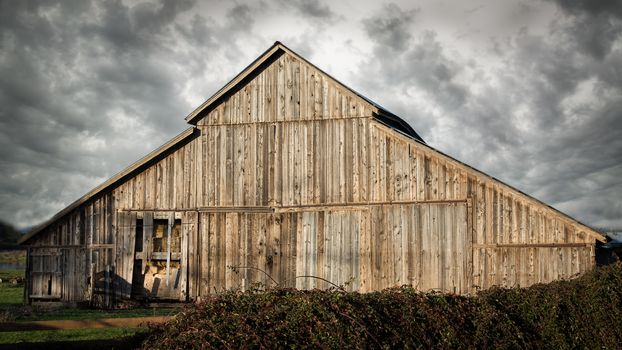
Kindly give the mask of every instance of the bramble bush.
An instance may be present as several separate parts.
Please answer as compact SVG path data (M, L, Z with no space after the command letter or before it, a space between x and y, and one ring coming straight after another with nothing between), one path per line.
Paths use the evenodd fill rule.
M620 348L622 341L622 265L618 264L596 269L576 279L513 289L493 288L470 297L436 293L421 293L407 286L364 294L331 290L302 291L291 289L275 289L264 291L228 292L212 296L200 303L188 307L168 323L152 326L143 347L166 349L215 348L423 348L493 348L526 349L553 348L559 349L578 348Z

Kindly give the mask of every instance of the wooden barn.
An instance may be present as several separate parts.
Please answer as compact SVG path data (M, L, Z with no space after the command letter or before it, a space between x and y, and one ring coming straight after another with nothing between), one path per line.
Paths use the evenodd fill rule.
M127 298L189 301L218 291L276 285L306 289L343 285L346 289L364 292L409 284L422 291L437 290L464 295L493 286L523 286L576 276L594 267L595 242L606 240L599 232L506 184L452 158L427 145L405 121L347 87L278 42L186 118L190 128L96 188L29 233L20 243L28 246L26 300L53 300L110 305Z

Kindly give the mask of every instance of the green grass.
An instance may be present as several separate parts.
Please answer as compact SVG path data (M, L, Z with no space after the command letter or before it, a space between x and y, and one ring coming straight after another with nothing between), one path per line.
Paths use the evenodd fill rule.
M3 281L7 281L11 278L18 277L24 277L25 272L24 270L8 269L3 269L1 270L0 271L0 277Z
M146 328L138 327L140 328L108 328L86 329L53 330L31 331L26 331L4 332L0 333L0 344L15 344L23 342L48 342L71 341L98 340L103 340L123 338L133 336L140 332L144 332Z
M6 251L0 251L0 263L12 263L16 264L25 265L26 263L26 251L24 250L8 250Z
M17 306L22 305L23 299L23 285L16 285L8 283L2 283L0 286L0 311L3 307L10 306Z
M9 279L16 277L24 277L24 271L20 270L0 270L0 279L4 280L0 285L0 312L8 307L13 307L22 305L23 301L23 284L15 284L9 283Z
M5 282L0 284L0 321L19 321L52 320L72 320L111 318L122 318L156 316L168 316L177 314L180 309L176 308L138 308L115 310L85 309L83 308L56 308L54 309L23 305L23 284L12 284L8 282L12 277L24 277L24 271L18 270L0 270L0 278Z

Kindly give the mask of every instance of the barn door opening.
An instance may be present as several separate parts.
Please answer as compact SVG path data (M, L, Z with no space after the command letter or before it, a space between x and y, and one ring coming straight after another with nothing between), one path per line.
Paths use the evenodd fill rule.
M144 287L144 276L142 263L143 259L143 218L138 219L137 217L135 228L135 248L134 246L135 256L132 280L131 297L135 299L144 299L146 295Z
M135 248L143 253L136 256L142 258L134 263L140 266L141 275L136 277L136 286L142 285L142 294L146 299L180 299L182 295L182 282L186 280L181 275L186 270L182 268L182 222L181 217L171 213L160 214L156 213L144 213L142 225L142 246ZM135 287L134 295L139 294L141 291Z

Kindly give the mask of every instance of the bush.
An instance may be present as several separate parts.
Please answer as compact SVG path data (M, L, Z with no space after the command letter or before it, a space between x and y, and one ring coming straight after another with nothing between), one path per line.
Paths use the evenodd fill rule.
M562 281L520 289L490 289L472 297L433 293L421 293L408 286L363 294L329 290L300 291L292 289L277 289L260 292L228 292L210 297L202 302L187 308L167 324L151 326L150 333L143 346L149 348L183 349L192 348L455 348L618 348L622 342L622 265L618 264L597 269L571 281Z

